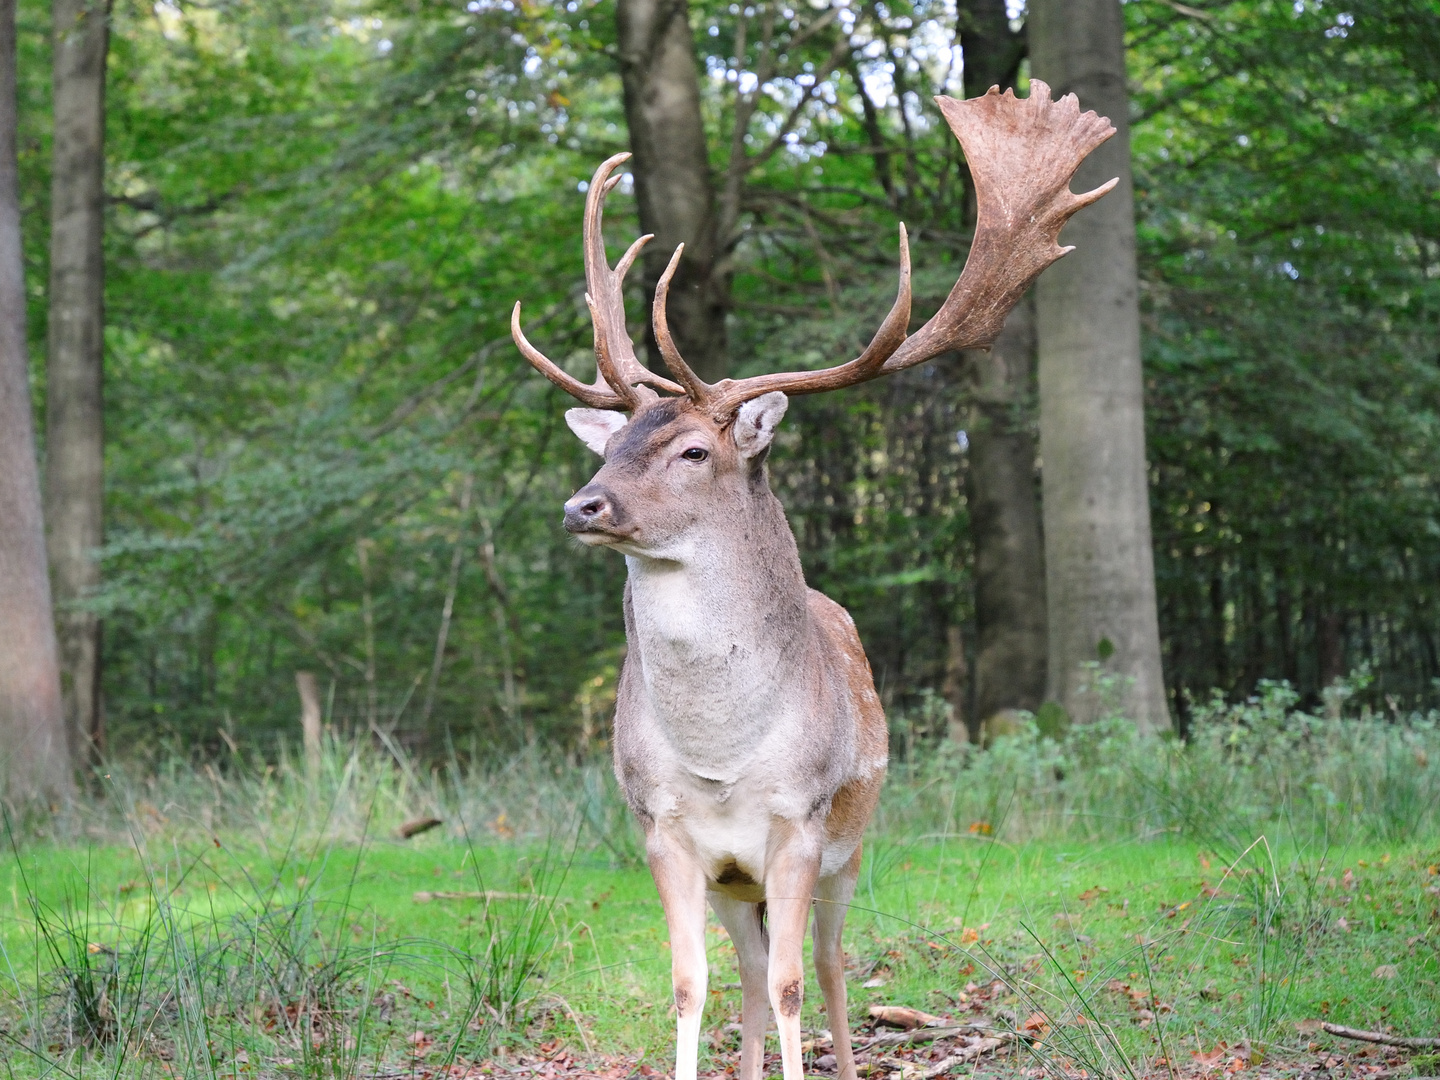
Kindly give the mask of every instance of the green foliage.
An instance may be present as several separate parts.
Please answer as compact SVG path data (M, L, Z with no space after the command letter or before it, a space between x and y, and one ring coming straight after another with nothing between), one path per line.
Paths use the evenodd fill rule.
M301 4L115 6L108 105L107 498L105 695L115 745L149 751L174 738L216 753L237 738L268 747L295 725L294 671L317 669L332 731L378 730L436 761L454 752L498 759L531 742L587 753L601 742L622 643L619 560L572 549L557 526L559 503L595 465L561 425L562 397L522 364L507 340L510 306L523 298L530 336L578 373L590 362L577 237L585 177L625 142L611 3L307 0ZM1435 10L1426 0L1401 0L1338 14L1314 5L1238 0L1199 6L1128 3L1157 558L1167 673L1181 717L1214 686L1241 702L1266 678L1286 678L1312 709L1332 679L1365 662L1375 675L1362 700L1395 716L1435 697L1440 566L1436 336ZM708 1L692 4L717 183L744 148L730 338L737 373L828 363L860 350L893 296L895 222L905 219L915 244L917 315L928 314L952 285L968 242L967 172L928 95L958 89L954 28L941 4L790 11L771 25L778 74L748 100L769 16ZM946 681L948 629L974 642L963 449L966 377L959 361L945 360L868 387L795 401L771 465L812 581L854 613L887 705L916 713ZM22 166L37 374L44 351L47 10L22 3ZM607 217L612 250L638 231L625 187ZM452 611L438 670L434 659L445 610ZM754 113L736 138L741 99Z
M1150 432L1155 468L1156 551L1167 633L1167 675L1183 697L1215 686L1248 695L1263 677L1288 679L1317 704L1321 687L1364 660L1377 674L1370 701L1404 705L1433 694L1437 668L1434 628L1440 507L1435 467L1440 421L1440 358L1435 349L1440 178L1434 160L1440 87L1434 3L1373 3L1339 13L1317 3L1245 2L1209 4L1186 18L1154 5L1131 5L1139 110L1135 151L1147 291Z
M1194 712L1187 742L1139 738L1126 718L1113 714L1094 724L1069 728L1060 739L1045 735L1033 720L1017 734L999 738L986 752L942 743L891 768L917 792L913 800L888 804L885 828L959 835L1003 835L1012 840L1067 837L1090 841L1146 837L1173 831L1215 850L1240 852L1259 834L1282 835L1294 843L1326 844L1411 842L1440 828L1440 714L1351 718L1317 716L1296 708L1297 694L1288 684L1266 682L1258 694L1232 706L1219 694Z

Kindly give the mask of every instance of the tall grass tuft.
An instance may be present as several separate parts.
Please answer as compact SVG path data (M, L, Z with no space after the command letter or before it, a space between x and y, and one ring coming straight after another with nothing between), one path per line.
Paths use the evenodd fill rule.
M446 1065L462 1052L479 1056L526 1023L536 991L535 978L553 947L551 915L565 866L562 852L549 847L530 860L516 889L484 904L466 946L382 933L379 914L359 902L354 891L366 849L302 844L294 833L285 848L264 852L208 831L199 843L173 838L165 858L154 859L144 836L135 836L142 876L108 896L97 893L89 867L78 867L57 897L43 896L7 815L4 830L34 935L31 966L0 955L0 1057L11 1064L11 1075L122 1075L129 1065L189 1077L233 1077L248 1060L278 1063L305 1077L352 1078L415 1052L407 1042L419 1005L404 982L458 989L446 1012Z

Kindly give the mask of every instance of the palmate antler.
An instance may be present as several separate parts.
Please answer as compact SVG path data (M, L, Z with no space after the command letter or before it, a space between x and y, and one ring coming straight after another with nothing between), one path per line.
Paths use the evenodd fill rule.
M1072 194L1067 186L1086 155L1116 132L1107 119L1080 110L1074 94L1052 102L1048 85L1032 79L1028 99L994 89L967 102L941 96L935 100L963 148L976 188L979 220L963 272L941 308L914 335L907 335L911 303L909 251L904 225L900 226L900 279L897 300L868 347L853 361L823 370L769 374L708 384L698 378L681 356L668 329L665 299L684 246L677 250L656 288L652 317L662 358L681 386L659 378L639 364L624 328L620 280L649 235L636 240L614 271L609 271L599 233L602 199L616 181L607 179L610 170L629 155L618 155L602 165L590 187L585 220L587 277L600 376L592 387L570 377L534 349L520 331L517 303L511 329L525 358L563 389L595 407L633 409L656 396L644 383L687 395L698 410L725 424L744 402L776 390L794 395L822 392L860 383L925 362L943 352L989 346L1001 330L1010 310L1040 273L1070 249L1058 246L1059 231L1072 214L1106 194L1119 181L1113 180L1083 195Z

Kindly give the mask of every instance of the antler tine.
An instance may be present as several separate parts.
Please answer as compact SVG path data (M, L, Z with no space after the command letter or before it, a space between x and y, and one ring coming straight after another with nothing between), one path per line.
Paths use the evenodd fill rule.
M729 416L743 402L777 389L792 394L814 393L850 385L920 364L944 352L989 346L998 335L1011 308L1044 269L1071 249L1058 246L1059 231L1072 214L1106 194L1118 180L1077 196L1068 186L1084 157L1116 132L1108 120L1092 112L1081 113L1074 94L1052 102L1049 85L1032 79L1030 96L1022 100L993 86L984 96L962 101L940 96L935 100L963 148L975 184L978 208L977 228L963 272L939 311L916 333L906 338L898 314L904 301L904 317L908 322L908 263L902 235L902 294L871 346L858 360L822 371L775 374L716 384L709 408L712 416Z
M907 230L902 222L899 226L899 278L896 301L869 344L857 359L835 367L817 371L767 374L742 380L724 380L707 388L708 394L704 406L709 415L721 422L728 418L746 401L775 390L793 394L817 393L856 384L880 376L886 362L906 339L911 310L911 268ZM674 369L667 356L667 365Z
M594 351L598 368L597 383L606 382L624 403L623 407L629 410L637 409L643 404L654 400L658 397L653 390L642 384L633 385L622 372L610 350L610 344L605 331L604 318L595 299L587 291L585 299L591 315L594 334Z
M683 393L682 387L649 371L637 360L634 345L625 326L623 281L640 251L654 236L648 233L634 241L613 270L608 266L603 237L603 213L605 198L623 178L609 176L612 171L632 155L622 151L603 162L593 175L587 194L583 232L587 290L595 331L598 373L597 386L602 379L633 409L655 395L636 393L635 384L649 383L673 393Z
M621 152L602 163L593 175L588 191L583 222L583 247L587 286L586 301L592 319L597 367L596 382L588 385L570 376L536 349L525 337L520 327L518 301L512 314L512 336L525 359L558 387L592 407L631 410L657 398L655 392L642 384L648 383L675 394L685 393L682 387L649 371L636 359L634 347L624 324L623 280L643 247L654 237L648 234L634 240L613 271L609 267L603 240L603 206L605 197L622 179L609 174L631 154Z
M619 280L608 264L603 240L603 214L605 198L622 177L610 177L611 172L632 155L623 151L602 162L593 175L588 189L583 222L582 238L587 287L586 298L594 329L594 345L597 362L597 386L603 381L624 401L627 408L636 409L642 400L620 367L625 359L634 360L634 349L625 327L623 299ZM643 246L644 237L631 247Z
M511 327L512 337L525 359L555 385L589 406L604 409L619 409L625 406L623 399L603 385L588 385L571 376L544 355L530 343L522 331L520 319L521 303L517 301L512 311Z
M912 303L911 282L911 262L908 244L908 233L903 222L899 226L899 282L896 300L871 342L854 363L867 372L879 369L904 341L907 335Z
M656 340L665 364L683 386L684 391L694 404L704 409L712 396L712 388L698 377L683 358L674 342L668 326L667 307L669 287L684 251L684 243L678 245L656 286L652 308L652 322Z

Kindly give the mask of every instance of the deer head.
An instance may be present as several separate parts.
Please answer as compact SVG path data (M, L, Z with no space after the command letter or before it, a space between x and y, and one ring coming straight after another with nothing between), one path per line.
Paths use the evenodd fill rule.
M816 393L865 382L924 362L944 352L990 346L1011 309L1042 270L1070 250L1057 244L1061 228L1072 214L1106 194L1117 180L1078 196L1067 186L1086 154L1115 133L1108 120L1080 109L1073 94L1052 102L1048 85L1032 79L1030 96L1022 100L997 88L967 102L939 96L936 103L963 147L976 189L979 219L964 270L939 311L913 334L908 333L911 309L910 264L906 228L899 227L899 285L897 299L870 343L857 358L829 369L768 374L707 384L685 363L668 330L665 299L684 247L677 248L655 291L652 314L656 340L673 382L640 365L624 322L622 279L651 235L638 238L612 270L605 255L601 224L605 197L620 179L610 175L630 154L617 154L598 167L588 190L584 221L584 252L598 376L590 385L573 378L531 345L521 329L519 302L512 312L512 336L525 358L550 380L589 407L566 413L571 429L607 462L594 479L565 505L565 526L585 543L612 545L630 553L658 555L710 515L742 512L763 477L763 462L790 395Z

